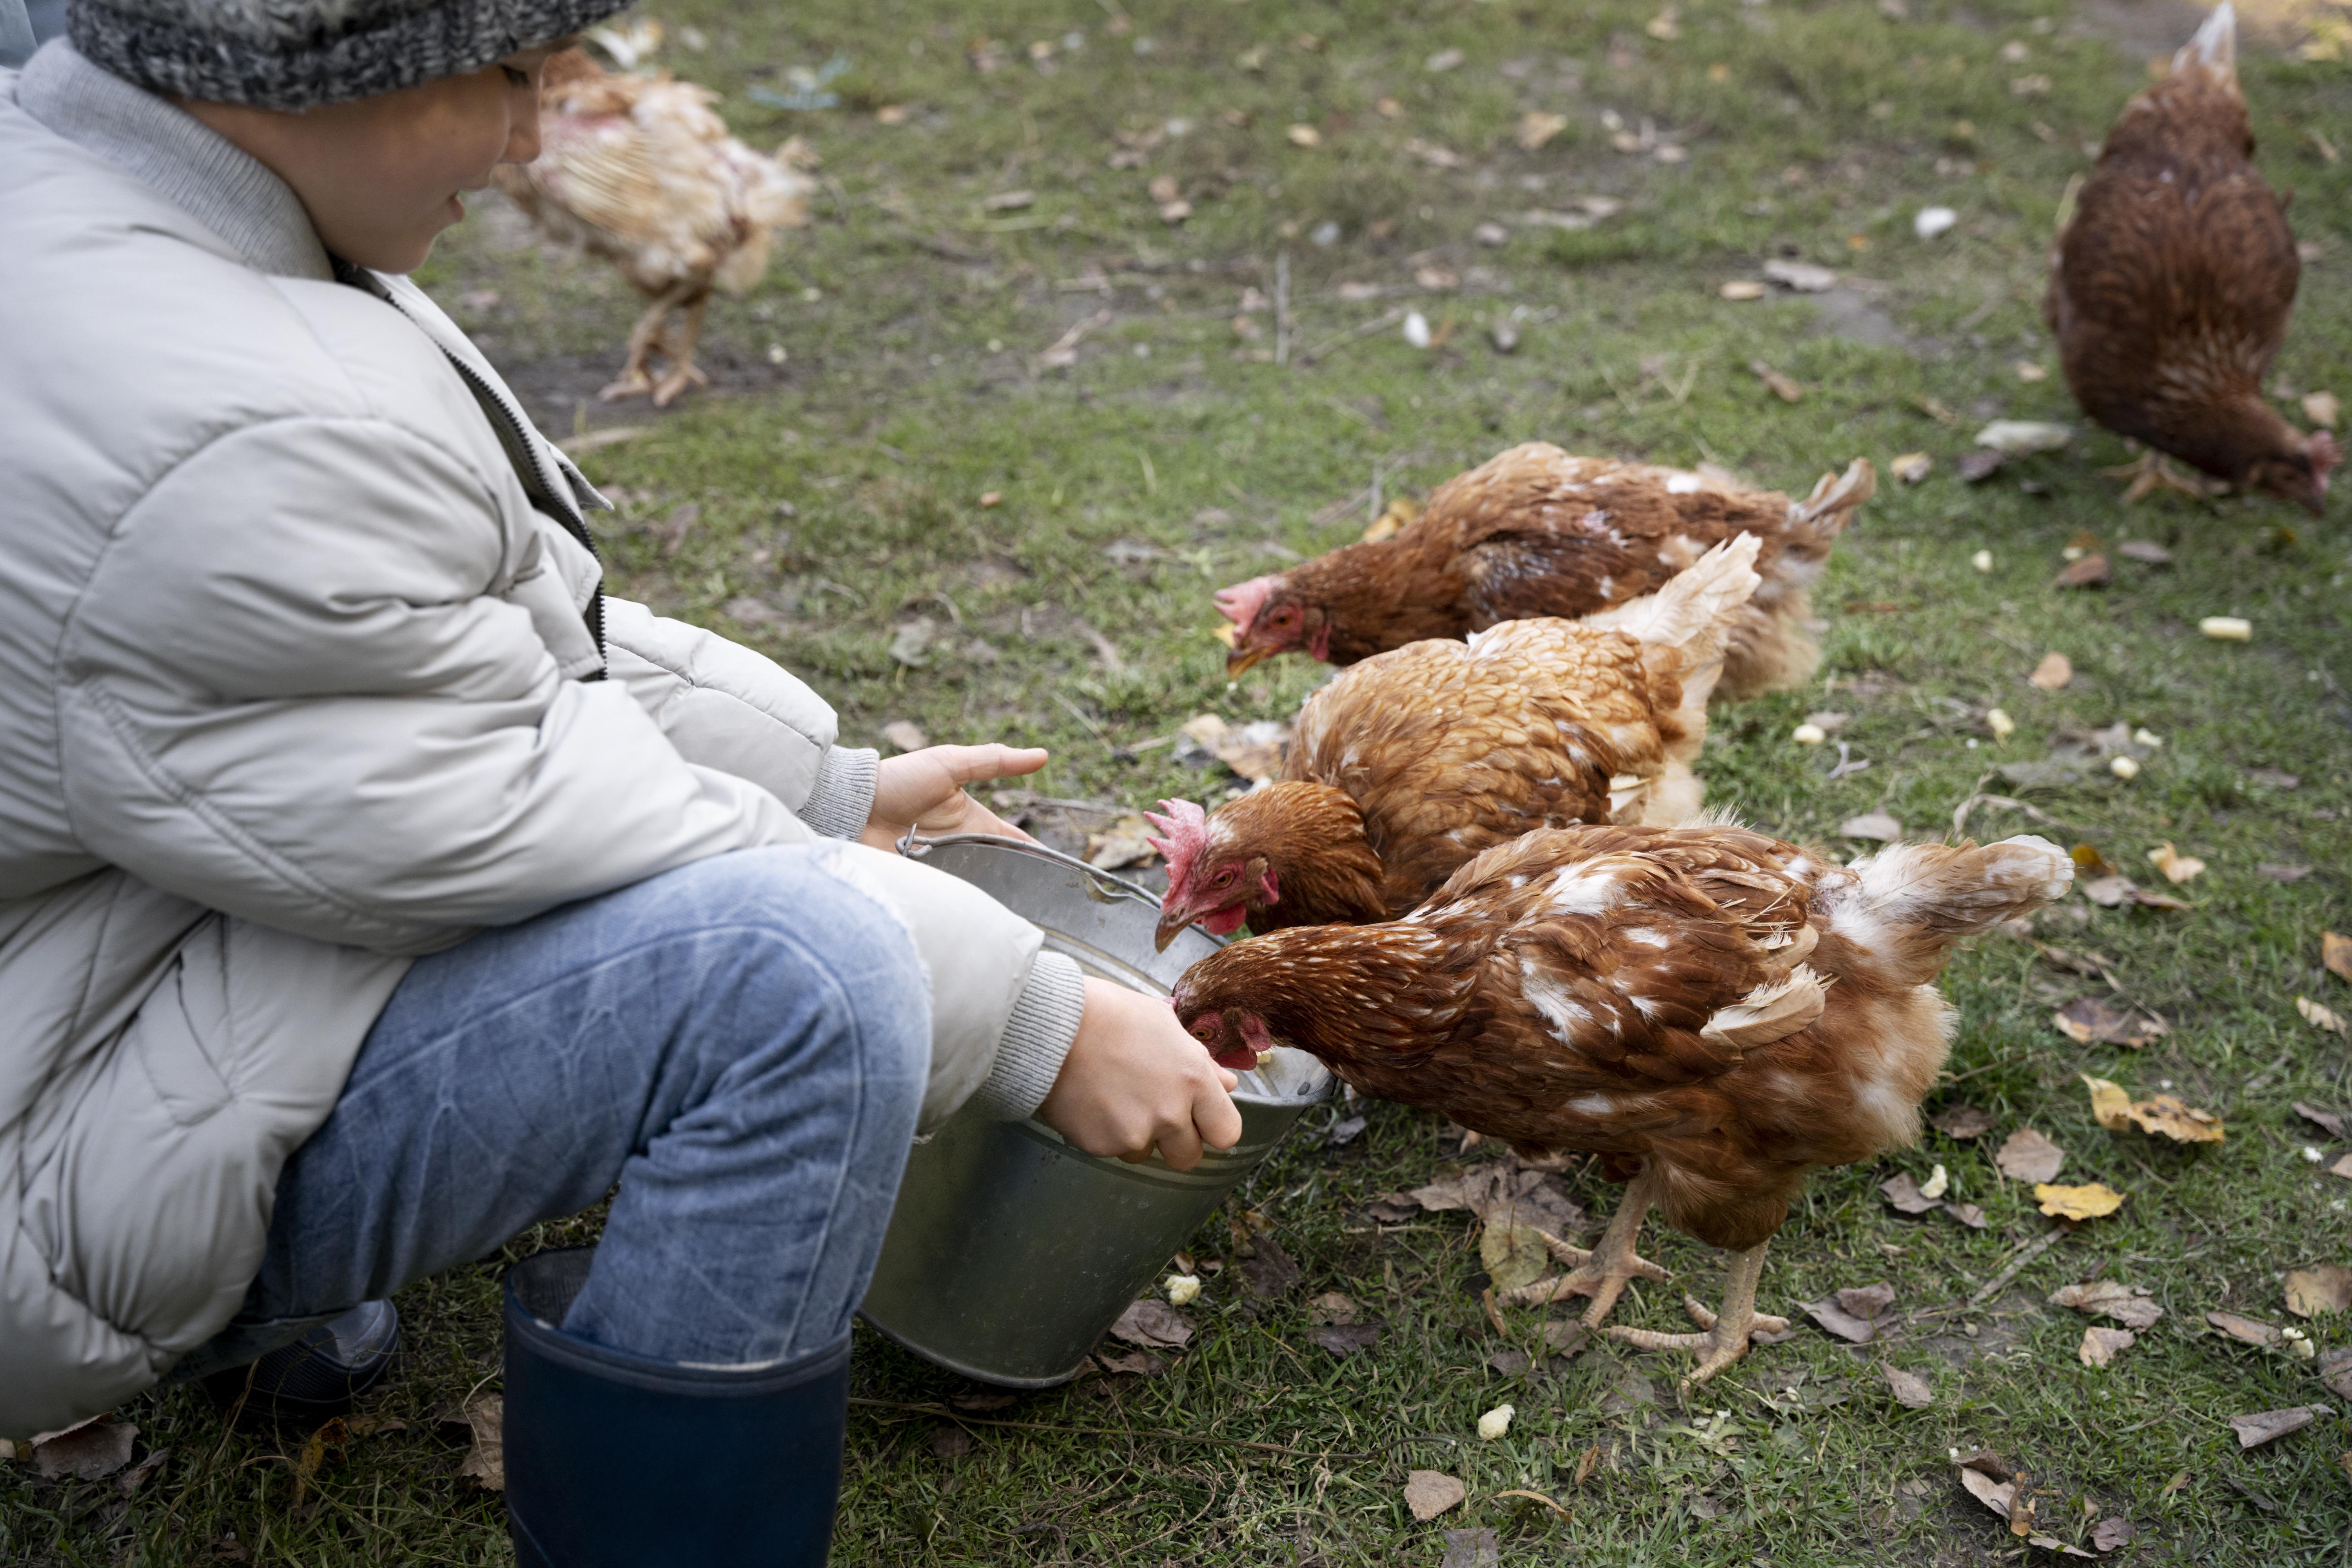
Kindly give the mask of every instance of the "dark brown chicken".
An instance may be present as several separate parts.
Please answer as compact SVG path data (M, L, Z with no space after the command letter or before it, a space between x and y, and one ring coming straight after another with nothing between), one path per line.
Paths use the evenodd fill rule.
M1387 541L1351 544L1279 574L1227 587L1214 595L1218 609L1233 626L1229 677L1272 655L1297 649L1341 667L1424 638L1455 638L1514 619L1582 616L1652 593L1713 546L1746 531L1763 542L1756 569L1762 580L1732 638L1718 694L1736 699L1805 680L1819 658L1804 623L1810 613L1808 591L1853 513L1875 490L1874 468L1859 458L1840 477L1825 476L1802 503L1776 493L1717 487L1696 474L1570 454L1546 443L1513 447L1437 488L1421 516Z
M2055 246L2043 316L2059 342L2066 381L2089 418L2152 449L2131 469L2130 501L2161 484L2200 494L2202 488L2167 472L2160 455L2169 454L2216 478L2322 509L2337 449L2329 435L2297 431L2263 399L2261 380L2285 336L2298 285L2301 261L2283 202L2252 163L2254 142L2234 68L2235 34L2232 8L2222 3L2176 57L2169 75L2134 96L2111 131Z
M1383 924L1293 928L1228 946L1192 967L1173 996L1181 1020L1226 1066L1246 1066L1276 1044L1309 1051L1362 1093L1435 1110L1533 1158L1573 1150L1601 1153L1605 1173L1633 1184L1595 1252L1554 1246L1575 1271L1522 1291L1522 1300L1591 1294L1586 1322L1599 1325L1630 1278L1660 1276L1633 1252L1642 1216L1654 1204L1678 1230L1736 1252L1720 1316L1689 1300L1699 1334L1610 1330L1638 1347L1698 1349L1697 1380L1746 1352L1764 1252L1811 1167L1862 1162L1916 1136L1916 1107L1942 1065L1955 1015L1933 983L1955 941L2063 895L2073 873L2066 853L2034 837L1979 847L1894 846L1852 866L1730 826L1687 827L1581 826L1533 833L1478 856L1404 920Z
M1189 802L1163 802L1159 847L1170 868L1160 931L1161 946L1192 921L1223 935L1247 920L1253 929L1389 920L1412 909L1477 852L1537 828L1581 822L1680 823L1697 812L1702 789L1690 769L1706 737L1706 702L1723 667L1726 646L1756 585L1757 537L1744 534L1714 550L1655 594L1582 621L1539 619L1508 622L1460 642L1434 638L1375 656L1342 672L1306 700L1279 781L1206 814Z

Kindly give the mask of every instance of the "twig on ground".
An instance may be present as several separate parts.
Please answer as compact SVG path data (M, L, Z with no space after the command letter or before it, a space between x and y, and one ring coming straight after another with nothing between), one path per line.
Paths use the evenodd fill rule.
M1968 1304L1972 1307L1990 1300L2014 1280L2024 1268L2071 1232L2066 1226L2059 1226L2024 1247L2009 1265L1970 1297Z
M1392 307L1378 317L1347 330L1309 349L1304 350L1297 356L1302 364L1315 362L1334 350L1356 340L1372 335L1401 321L1405 313L1403 307Z

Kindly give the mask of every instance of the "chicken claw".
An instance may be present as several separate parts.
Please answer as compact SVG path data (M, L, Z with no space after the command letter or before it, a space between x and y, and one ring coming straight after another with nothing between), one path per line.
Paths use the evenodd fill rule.
M2131 506L2157 489L2170 489L2200 500L2210 498L2210 490L2200 479L2184 474L2159 452L2146 448L2133 464L2099 470L2105 478L2132 480L2122 500Z
M1596 1248L1587 1252L1538 1230L1549 1250L1572 1268L1569 1273L1513 1289L1503 1299L1516 1304L1542 1305L1580 1293L1593 1299L1581 1321L1590 1328L1599 1328L1632 1279L1669 1279L1673 1276L1661 1267L1634 1254L1634 1243L1646 1213L1655 1198L1658 1180L1647 1167L1631 1184Z
M1748 1353L1753 1332L1784 1333L1789 1328L1788 1319L1756 1312L1753 1305L1768 1242L1736 1255L1726 1287L1723 1311L1720 1316L1692 1297L1685 1297L1685 1309L1703 1331L1696 1333L1669 1333L1612 1325L1604 1331L1611 1337L1641 1350L1690 1349L1703 1352L1698 1365L1681 1381L1685 1389L1707 1380Z

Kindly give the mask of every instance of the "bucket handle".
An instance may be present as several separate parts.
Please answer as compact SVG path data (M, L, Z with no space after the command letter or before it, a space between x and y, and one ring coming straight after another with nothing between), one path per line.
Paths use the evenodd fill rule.
M975 842L1031 856L1087 875L1105 893L1135 899L1156 908L1161 901L1146 889L1082 859L1031 839L975 833L926 837L910 827L897 842L898 852L909 858L921 859L935 848Z

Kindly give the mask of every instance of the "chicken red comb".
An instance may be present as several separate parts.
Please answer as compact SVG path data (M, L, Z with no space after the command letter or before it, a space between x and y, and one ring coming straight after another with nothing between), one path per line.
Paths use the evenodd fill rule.
M1167 862L1169 873L1168 900L1174 900L1186 883L1193 865L1205 845L1206 811L1199 805L1186 800L1162 800L1160 804L1166 815L1145 813L1146 818L1166 837L1146 840Z
M1213 597L1216 609L1244 636L1249 632L1279 578L1271 574L1256 578L1219 590Z

